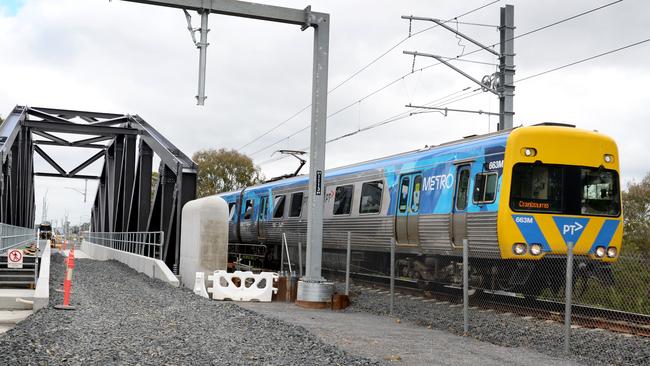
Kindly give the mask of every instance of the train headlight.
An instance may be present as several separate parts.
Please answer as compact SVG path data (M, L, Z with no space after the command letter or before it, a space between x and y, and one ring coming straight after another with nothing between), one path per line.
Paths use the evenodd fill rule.
M616 257L617 253L617 248L615 247L609 247L607 250L607 255L609 258L613 258Z
M614 159L613 155L609 154L605 154L604 157L604 161L607 163L611 163L615 160Z
M606 251L605 247L599 246L598 248L597 246L595 253L596 257L601 258L605 257Z
M541 255L542 249L541 245L537 244L532 244L530 247L530 253L535 256Z
M522 149L522 154L527 157L532 157L536 156L537 152L536 148L526 147Z
M518 255L522 255L526 253L526 244L522 243L517 243L513 245L513 250L514 254Z

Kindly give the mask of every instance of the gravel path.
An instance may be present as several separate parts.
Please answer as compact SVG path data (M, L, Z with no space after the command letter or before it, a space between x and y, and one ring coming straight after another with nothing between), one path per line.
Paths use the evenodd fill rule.
M480 340L507 347L527 347L552 356L563 356L564 342L563 324L534 319L525 319L519 316L504 314L478 309L470 309L470 336ZM650 361L650 339L602 330L579 328L572 330L571 346L572 354L570 360L591 365L648 365ZM463 334L463 322L462 307L440 302L426 302L422 300L395 296L394 317L421 325L449 331L456 334ZM362 312L383 315L389 315L389 295L370 291L366 288L354 286L351 290L351 306L345 311ZM343 293L343 287L339 285L338 291Z
M189 291L172 287L157 280L153 280L117 262L104 262L80 259L75 261L72 304L78 306L76 311L58 311L51 306L62 302L62 294L52 291L62 283L63 275L62 257L56 254L52 259L50 308L39 311L0 337L0 364L17 365L86 365L90 364L113 365L346 365L371 365L375 363L363 358L353 356L333 346L325 344L302 327L293 325L246 310L233 303L212 301L195 295Z

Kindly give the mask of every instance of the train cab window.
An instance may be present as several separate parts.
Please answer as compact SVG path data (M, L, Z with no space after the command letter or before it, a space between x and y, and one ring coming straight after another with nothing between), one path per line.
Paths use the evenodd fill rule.
M229 212L229 221L232 221L235 215L236 207L236 203L234 202L230 202L229 204L228 202Z
M246 200L245 204L244 219L245 220L249 220L252 218L253 212L253 201L252 199L250 200Z
M517 211L563 212L562 190L563 184L563 168L557 165L529 164L518 163L514 166L511 190L510 204L512 209Z
M456 210L462 211L467 208L468 198L469 174L470 173L468 168L460 168L460 172L458 176L458 183L456 195Z
M335 191L335 198L333 208L333 215L349 215L351 211L351 207L353 190L353 185L338 186Z
M379 213L381 208L381 204L383 192L383 181L374 181L372 182L367 182L362 184L360 203L359 212L360 214Z
M498 177L496 172L492 173L480 173L476 174L475 178L473 198L473 202L479 204L491 203L495 201L496 196L497 178Z
M303 198L303 192L299 192L297 193L293 193L291 196L291 204L290 208L289 217L298 217L302 214L301 213Z
M410 180L408 176L404 176L406 177L402 177L400 188L399 211L402 213L406 212L407 208L409 192L410 184Z
M582 192L581 203L581 214L590 215L618 216L620 212L620 208L618 182L618 178L615 171L591 168L580 168Z
M273 218L282 218L284 214L284 212L286 197L285 195L279 195L274 197L274 209Z

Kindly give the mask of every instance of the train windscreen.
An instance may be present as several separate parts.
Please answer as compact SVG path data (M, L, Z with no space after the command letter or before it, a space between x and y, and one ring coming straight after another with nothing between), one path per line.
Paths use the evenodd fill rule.
M522 212L544 212L577 215L616 216L620 215L620 200L618 175L616 171L598 168L561 165L519 163L514 166L511 190L510 205L512 210Z

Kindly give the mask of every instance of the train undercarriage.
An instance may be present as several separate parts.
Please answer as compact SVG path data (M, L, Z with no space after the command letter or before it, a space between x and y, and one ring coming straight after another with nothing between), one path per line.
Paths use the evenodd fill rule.
M520 294L527 297L537 297L541 295L557 296L564 292L566 273L566 257L551 257L536 261L508 260L493 258L470 258L469 279L469 286L477 290L503 291ZM411 255L398 253L396 257L395 270L396 277L414 280L422 290L427 290L435 285L462 286L462 256L430 255ZM288 269L286 254L279 245L265 244L230 244L229 262L238 264L239 268L261 268L279 271L283 258L285 265L284 270ZM610 264L592 260L585 257L575 257L574 262L574 295L578 297L587 290L592 280L607 286L614 285L614 278ZM390 254L382 252L352 251L350 262L351 272L367 276L390 277ZM323 253L323 269L338 272L346 271L346 251L342 250L325 249ZM300 255L296 247L289 247L289 258L295 271L299 262L298 255L305 256L304 249Z

